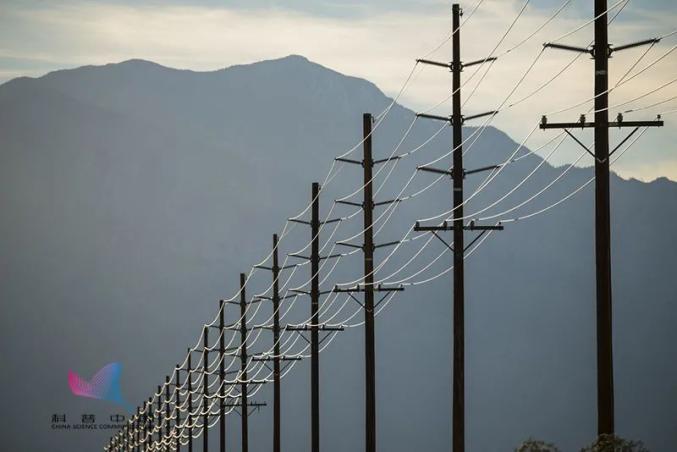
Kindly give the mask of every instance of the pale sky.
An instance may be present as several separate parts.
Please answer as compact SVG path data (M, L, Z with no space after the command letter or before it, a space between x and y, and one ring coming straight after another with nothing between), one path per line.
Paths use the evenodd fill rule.
M298 53L335 70L371 80L388 95L395 96L408 75L416 58L425 56L450 34L450 2L439 0L291 0L287 1L241 0L145 1L115 0L64 1L0 0L0 83L19 76L40 76L52 70L142 58L175 68L210 70ZM467 115L498 108L541 51L543 42L552 41L592 19L591 0L531 0L516 24L494 54L501 56L492 66L486 65L462 90L467 99L485 70L489 71L464 108ZM610 61L611 87L636 63L626 80L661 58L650 68L614 89L610 95L610 115L672 99L652 108L625 114L625 119L654 119L656 114L677 110L677 53L677 33L652 46L615 53ZM582 55L568 70L538 94L498 115L492 124L507 132L515 141L522 142L543 114L571 107L568 111L548 115L551 121L571 121L590 109L593 86L593 61ZM614 167L621 176L647 180L665 176L677 181L677 113L667 113L665 128L648 130ZM463 61L475 60L488 56L527 0L469 0L461 3L467 19L478 1L482 4L461 30ZM677 4L672 0L609 0L609 6L625 6L610 28L610 42L616 45L671 33L677 29ZM414 79L400 100L402 104L419 112L449 97L451 76L443 68L425 67ZM505 105L521 99L564 67L577 54L547 49ZM585 47L592 40L593 28L589 25L558 42ZM575 160L581 151L572 141L551 159L557 165ZM551 138L557 132L536 130L527 143L532 148ZM564 9L545 28L513 51L504 53L530 35L566 3ZM450 60L450 44L446 44L428 58ZM592 141L591 131L577 133L586 144ZM612 146L624 136L617 130L611 132ZM434 111L440 114L449 114L449 101ZM474 70L468 67L462 76L470 77ZM590 165L592 159L585 157L580 163ZM632 101L658 88L656 92Z

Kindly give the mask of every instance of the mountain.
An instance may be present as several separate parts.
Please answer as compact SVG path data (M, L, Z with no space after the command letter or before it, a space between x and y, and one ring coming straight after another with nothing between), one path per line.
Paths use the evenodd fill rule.
M122 395L134 405L145 399L198 340L202 324L213 319L219 298L228 298L238 289L239 275L270 253L272 234L281 232L285 219L302 211L310 199L310 183L323 181L334 157L360 142L363 112L379 113L392 101L368 81L342 75L297 55L210 72L176 70L140 60L54 72L43 77L14 79L0 86L0 247L1 351L6 364L0 374L6 416L0 428L8 451L100 450L112 431L54 431L49 422L53 414L64 414L75 424L83 413L95 413L102 424L121 409L107 402L76 398L68 391L67 376L71 369L86 379L109 362L122 363ZM529 437L543 438L571 451L591 441L596 431L595 374L594 201L590 185L569 200L535 217L506 224L505 231L493 233L466 263L468 451L506 451ZM677 237L677 184L664 178L647 183L612 177L614 329L617 431L623 436L643 440L652 451L670 451L677 443L677 367L672 349L677 342L674 265ZM410 286L377 316L378 440L380 451L449 450L450 439L451 276L441 276L428 284ZM321 448L331 452L360 450L363 443L363 330L357 326L340 333L321 356ZM283 443L286 450L309 449L309 366L303 360L283 379ZM449 209L451 185L444 179L423 194L400 205L376 239L382 243L399 239L415 221ZM451 134L446 128L431 143L396 164L378 199L395 198L416 167L448 152ZM472 213L502 197L542 162L534 154L509 165L469 202L465 212ZM514 154L518 144L498 129L487 128L467 151L467 169L505 161ZM415 116L413 112L397 104L373 134L376 158L387 157ZM564 197L591 177L590 168L575 168L532 202L502 218L534 212ZM515 192L482 215L501 212L542 189L565 169L545 163ZM321 194L322 215L328 215L333 200L361 186L361 167L336 165L337 174ZM250 418L252 451L271 450L272 410L268 406ZM325 286L359 277L362 259L356 254L341 259ZM418 120L398 153L414 148L436 133L440 124ZM426 238L405 243L377 275L385 277L410 259ZM442 242L432 241L412 264L389 280L410 276L444 250ZM298 223L280 247L284 253L296 251L309 241L310 231ZM332 240L347 238L361 229L359 215L342 223ZM447 255L412 279L417 282L444 270L451 260ZM310 309L306 299L290 304L289 321L301 321ZM227 418L230 448L238 448L239 418L234 413ZM419 173L404 194L410 194L436 180L432 174ZM266 288L270 275L260 271L246 291L253 295ZM489 173L467 177L467 193L472 193ZM272 339L263 332L250 353L267 350ZM306 265L293 276L291 287L307 281ZM330 216L348 216L355 208L336 205ZM271 309L264 305L251 322L265 322ZM346 318L360 307L349 303L335 319ZM256 400L271 401L271 387L256 394ZM384 261L392 248L378 250L376 260ZM393 163L375 177L379 185ZM227 310L228 321L235 321L239 313ZM343 299L327 308L334 314ZM466 136L480 131L467 127ZM359 323L360 313L347 323Z

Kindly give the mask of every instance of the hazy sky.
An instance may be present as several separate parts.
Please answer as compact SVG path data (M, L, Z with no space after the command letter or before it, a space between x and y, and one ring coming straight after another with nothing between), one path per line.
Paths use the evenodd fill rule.
M0 82L22 75L37 76L57 69L143 58L176 68L209 70L297 53L338 71L370 79L392 97L397 94L417 58L426 55L450 34L450 2L437 0L291 0L287 1L241 0L146 1L102 0L76 1L0 0ZM592 19L591 0L531 0L515 25L495 53L501 57L491 66L485 64L463 89L467 114L498 108L537 57L538 61L504 105L518 101L559 72L576 54L548 49L540 54L543 42L552 41ZM677 96L677 53L677 33L652 46L616 53L611 61L611 87L633 66L637 64L610 96L610 114L646 106ZM519 142L527 137L544 112L553 121L574 120L590 109L592 90L592 61L582 55L570 68L538 94L500 113L493 122ZM649 130L614 167L623 176L650 180L663 175L677 181L677 114L665 114L666 128ZM470 61L489 55L527 0L469 0L461 3L467 20L478 1L482 4L461 30L463 60ZM610 42L618 44L664 35L677 29L677 7L673 0L608 0L615 12L625 5L610 29ZM445 99L450 93L450 75L442 68L427 67L418 73L402 97L402 104L416 110L426 109ZM677 110L677 98L651 108L624 115L628 119L653 119L657 113ZM592 39L593 28L589 25L558 42L586 46ZM573 142L556 153L550 160L558 165L576 159L581 151ZM553 131L534 131L527 143L532 148L552 137ZM552 22L526 42L508 53L549 19L562 5L566 5ZM447 43L428 58L448 61L451 47ZM577 132L585 143L593 141L591 131ZM619 141L626 132L611 131L612 144ZM663 59L636 77L629 78L664 55ZM449 112L448 101L435 110L441 114ZM467 68L463 77L470 78L475 70ZM592 159L585 157L579 163L589 165ZM658 91L636 100L632 100L661 87Z

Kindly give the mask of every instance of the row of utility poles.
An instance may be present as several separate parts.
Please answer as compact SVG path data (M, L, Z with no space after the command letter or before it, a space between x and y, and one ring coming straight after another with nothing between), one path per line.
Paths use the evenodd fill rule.
M361 203L343 200L336 202L361 207L363 214L363 244L336 242L340 245L362 249L364 259L363 283L352 287L336 287L324 291L320 289L320 261L336 258L341 254L320 256L320 233L323 226L340 219L320 221L320 185L313 182L311 192L311 216L309 220L291 219L310 227L311 251L309 256L290 255L310 262L310 291L296 291L310 297L310 321L300 325L280 325L280 303L291 296L281 297L279 291L280 272L296 265L279 267L277 234L273 236L272 267L258 266L272 272L272 296L246 300L245 274L240 274L240 302L221 302L219 324L219 392L209 395L209 377L216 371L209 369L208 327L203 330L203 369L193 369L190 349L186 369L177 368L173 382L166 378L163 403L162 386L158 387L156 419L143 418L137 408L137 415L107 446L108 451L151 450L153 422L162 423L163 410L166 419L164 437L161 429L157 429L156 445L165 440L165 451L181 450L181 441L177 438L170 444L171 405L169 387L186 387L186 399L181 401L179 390L175 391L174 407L187 403L187 451L192 452L195 417L193 374L202 374L202 450L209 451L210 401L219 396L219 451L226 451L225 410L237 407L241 418L241 451L248 452L248 413L266 404L248 401L249 385L265 384L269 380L247 380L247 337L250 331L246 322L247 304L268 300L273 303L272 353L253 356L251 360L262 362L271 370L273 377L273 452L281 452L281 376L285 366L301 357L281 355L280 342L283 331L299 333L310 344L311 356L311 429L310 448L312 452L320 451L319 354L321 341L344 328L322 324L319 315L320 297L332 293L346 293L363 308L365 323L365 419L364 432L366 452L375 452L377 448L376 420L375 309L385 297L376 302L375 293L401 291L402 287L388 287L374 282L374 251L379 247L396 245L398 241L375 245L373 235L373 213L375 207L399 201L395 200L375 202L373 198L373 167L399 157L374 160L372 154L372 115L363 115L363 160L336 159L363 167L363 199ZM595 152L585 148L595 158L595 240L597 303L597 396L598 434L612 434L614 430L614 403L613 380L609 159L627 138L609 152L609 127L633 127L632 135L641 127L663 126L663 121L624 121L620 115L616 122L608 122L608 60L613 52L657 42L653 39L615 47L608 44L607 0L594 0L595 32L594 46L583 48L548 42L546 47L591 54L594 60L594 122L581 121L568 123L550 123L543 116L540 129L563 129L580 145L569 129L594 128ZM504 229L501 224L481 225L464 217L464 179L467 175L500 169L500 164L466 171L463 165L463 126L466 121L499 113L495 111L466 116L461 111L461 75L464 68L497 59L490 57L465 63L461 60L460 6L452 5L452 59L450 63L422 60L418 62L450 69L452 76L452 113L449 117L423 114L419 117L449 122L452 127L452 166L443 170L424 166L418 170L450 176L453 188L451 225L446 221L441 225L422 225L418 221L413 229L433 233L453 253L452 390L452 452L465 452L465 310L464 263L465 253L485 232ZM240 372L225 372L225 361L231 350L225 349L225 330L238 329L241 337L240 346L232 348L240 354ZM224 303L234 303L240 306L240 321L227 326L224 321ZM236 384L226 379L228 373L236 373L240 388L238 395L225 387ZM437 232L453 231L453 243L448 243ZM479 233L465 246L465 230ZM181 425L181 411L176 409L174 424ZM145 412L152 410L152 398L145 403ZM180 382L181 371L186 372L184 385ZM320 333L327 333L321 340Z
M376 441L375 310L385 297L376 302L374 293L389 293L405 290L401 287L388 287L374 284L374 251L379 248L399 244L393 241L375 246L373 238L373 211L375 207L399 201L393 200L376 203L373 199L373 169L376 164L390 162L398 157L374 160L372 156L372 114L363 114L363 157L362 161L339 159L363 166L364 178L363 202L337 201L344 204L359 206L363 212L364 222L363 241L361 245L339 242L340 245L362 249L364 259L364 282L353 287L337 287L322 291L320 287L320 261L337 258L342 254L320 256L320 234L323 225L337 222L341 219L320 220L320 185L316 181L311 188L311 220L293 219L289 220L309 226L311 235L311 251L309 256L294 254L289 255L310 262L310 291L291 290L295 295L281 296L279 288L280 272L296 265L279 266L278 235L273 235L272 266L256 266L272 273L272 297L262 296L246 300L246 275L240 274L240 302L220 300L219 323L213 327L219 329L218 367L219 393L209 394L209 376L216 372L209 369L209 327L203 328L202 371L192 368L192 350L188 351L187 370L177 366L173 382L167 375L164 387L158 385L156 419L139 416L139 409L131 426L112 438L107 451L148 450L154 442L151 433L154 424L165 426L164 437L162 429L158 429L154 450L162 450L157 446L164 438L165 450L180 451L182 447L179 437L170 442L171 404L170 386L176 388L173 402L177 415L174 426L180 425L180 387L185 387L187 408L187 451L193 452L193 426L195 422L193 399L194 392L192 374L202 374L202 451L209 452L209 425L211 414L210 401L218 397L219 451L224 452L226 448L225 414L227 408L238 407L241 420L241 451L248 452L248 414L251 409L258 409L267 404L248 401L248 386L264 384L269 380L249 380L247 373L249 359L247 351L247 337L252 328L247 326L247 305L268 300L272 302L273 322L271 329L273 338L272 354L263 354L251 357L254 362L272 363L273 387L273 452L281 452L281 377L284 363L300 360L299 356L283 356L279 348L282 331L297 332L310 344L311 358L311 451L320 451L320 419L319 360L320 344L332 334L343 331L343 327L322 324L319 315L320 297L333 293L346 293L363 308L365 321L365 438L366 450L376 452ZM283 299L304 295L310 296L310 321L300 325L280 325L280 305ZM226 330L240 330L240 345L232 348L239 353L241 365L239 372L225 372L225 359L232 350L225 348L225 334ZM226 325L224 319L226 303L240 305L240 319L236 324ZM236 374L240 385L240 393L232 395L225 386L236 384L225 379L228 374ZM180 381L181 371L187 372L183 386ZM146 406L146 413L152 409L150 398ZM363 293L362 302L354 293ZM162 421L162 406L167 422ZM229 398L240 403L227 402ZM327 334L320 339L320 333Z

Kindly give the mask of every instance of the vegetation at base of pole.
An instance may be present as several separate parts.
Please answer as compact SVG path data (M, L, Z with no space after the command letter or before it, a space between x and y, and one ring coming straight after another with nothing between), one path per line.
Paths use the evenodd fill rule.
M582 449L581 452L649 452L649 448L648 450L641 441L635 441L627 440L615 435L609 434L602 434L592 444Z
M520 446L515 449L515 452L560 452L558 448L554 444L539 440L531 438L523 442Z

